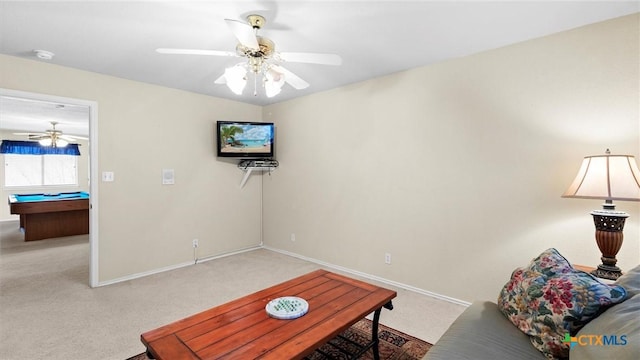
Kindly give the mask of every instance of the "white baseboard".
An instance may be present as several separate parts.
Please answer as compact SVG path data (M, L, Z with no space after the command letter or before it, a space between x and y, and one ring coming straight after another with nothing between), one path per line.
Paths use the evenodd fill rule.
M245 252L261 249L260 245L248 248L234 251L211 256L191 261L169 266L148 271L134 274L106 281L98 282L97 287L105 286L152 275L185 267L203 262L221 258L238 254Z
M197 259L196 263L199 263L217 259L230 256L235 255L242 253L261 249L264 248L260 245L250 247L225 253L211 256L199 259Z
M170 266L130 275L102 282L98 282L97 287L110 285L122 282L177 269L188 266L195 265L202 262L209 261L242 253L256 250L263 249L275 252L317 264L321 266L333 269L390 285L427 296L455 304L469 307L470 303L465 301L439 294L412 286L358 271L304 256L291 252L262 245L256 246L220 254Z
M458 299L435 293L409 285L390 280L373 275L361 272L329 263L290 252L266 246L263 246L264 249L276 252L303 260L318 264L319 265L355 275L372 280L391 285L400 288L418 293L427 296L459 305L465 306L469 306L470 302L465 301Z
M194 261L183 263L169 266L148 271L125 276L124 277L116 278L111 280L103 281L98 282L95 287L100 287L114 284L130 280L132 280L164 272L181 268L192 265L194 265Z

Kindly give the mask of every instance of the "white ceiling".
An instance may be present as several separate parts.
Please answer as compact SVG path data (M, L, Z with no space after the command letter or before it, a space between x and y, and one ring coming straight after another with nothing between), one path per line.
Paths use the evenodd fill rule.
M33 50L46 50L56 54L50 63L257 105L266 105L417 67L500 47L640 11L640 1L361 1L254 1L247 1L0 1L0 53L38 61ZM224 18L242 20L252 13L262 14L268 21L259 34L276 42L276 49L283 52L314 52L339 54L343 60L341 67L287 62L285 67L311 84L306 90L295 90L286 84L278 96L268 99L261 91L254 97L252 87L248 85L243 95L235 95L224 85L213 84L226 68L242 60L238 58L227 57L157 54L155 48L183 48L234 51L237 41L225 23Z
M52 128L51 122L57 122L56 129L61 131L67 135L75 135L85 137L89 137L89 123L90 109L86 106L65 103L46 101L42 101L11 96L0 95L0 130L21 132L38 133L42 133ZM24 140L28 140L28 136L24 136Z

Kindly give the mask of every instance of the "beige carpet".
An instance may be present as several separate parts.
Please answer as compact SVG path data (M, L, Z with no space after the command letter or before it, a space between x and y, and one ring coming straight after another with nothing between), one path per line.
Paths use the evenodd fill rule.
M139 338L141 333L217 305L319 268L317 264L304 261L267 250L258 250L206 262L176 270L94 289L88 287L89 271L89 247L86 235L24 243L15 222L0 222L0 339L0 360L46 359L63 360L108 359L121 360L145 350ZM401 289L393 289L398 292L393 311L383 310L381 323L434 344L464 307ZM394 288L384 284L378 285Z

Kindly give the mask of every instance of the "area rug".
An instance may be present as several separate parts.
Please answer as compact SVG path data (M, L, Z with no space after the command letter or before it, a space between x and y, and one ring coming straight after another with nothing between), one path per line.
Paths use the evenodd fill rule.
M427 342L403 333L399 331L380 324L378 329L379 339L379 352L381 360L417 360L422 358L433 345ZM307 358L311 360L321 360L329 358L336 359L348 359L348 357L335 347L340 347L351 353L354 346L349 342L350 340L359 344L365 344L370 341L372 322L367 319L362 319L342 334L342 336L331 341L335 346L327 344ZM147 354L143 353L127 359L128 360L148 360ZM370 348L360 359L366 360L373 359L373 353ZM323 355L327 353L330 357Z

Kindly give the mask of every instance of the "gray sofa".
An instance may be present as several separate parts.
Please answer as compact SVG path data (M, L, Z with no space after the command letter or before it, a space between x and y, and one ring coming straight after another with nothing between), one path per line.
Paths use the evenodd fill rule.
M429 351L423 359L428 360L476 360L517 359L521 360L536 359L546 359L546 357L531 344L529 337L512 324L500 311L496 303L484 301L472 303L454 322L440 339ZM627 289L627 300L611 307L585 325L576 335L610 335L625 336L625 344L609 346L572 346L569 355L571 360L610 359L640 359L640 276L640 265L621 277L615 282Z

